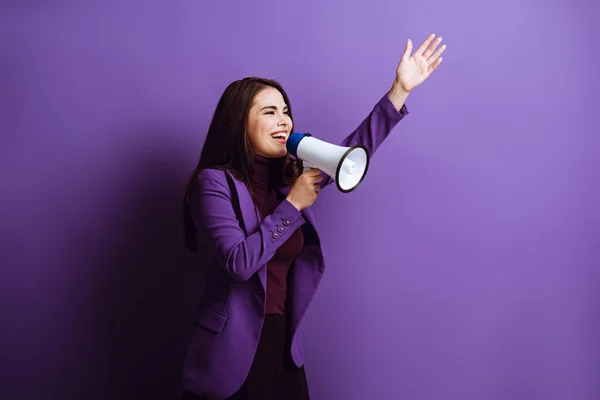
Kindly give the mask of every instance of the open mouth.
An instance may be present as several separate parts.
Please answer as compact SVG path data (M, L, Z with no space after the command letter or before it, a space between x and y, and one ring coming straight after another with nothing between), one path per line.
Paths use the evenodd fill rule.
M277 133L271 134L271 136L275 142L282 144L285 144L287 140L288 134L286 133L281 132Z

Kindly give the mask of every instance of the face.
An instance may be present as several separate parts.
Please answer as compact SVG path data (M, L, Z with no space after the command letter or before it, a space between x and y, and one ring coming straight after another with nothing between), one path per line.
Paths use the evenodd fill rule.
M277 89L269 87L259 92L256 96L252 107L249 112L247 124L247 134L255 153L266 158L277 158L285 156L287 152L286 146L286 142L292 130L292 122L288 112L288 107L281 94Z

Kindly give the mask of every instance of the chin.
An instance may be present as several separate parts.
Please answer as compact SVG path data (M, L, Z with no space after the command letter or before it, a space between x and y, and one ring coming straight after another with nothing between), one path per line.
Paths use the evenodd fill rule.
M272 152L258 153L257 153L259 156L270 159L274 159L283 157L287 155L287 151L280 152L276 152L270 151Z
M284 147L283 149L276 151L271 151L269 155L269 158L279 158L283 157L287 155L287 149Z

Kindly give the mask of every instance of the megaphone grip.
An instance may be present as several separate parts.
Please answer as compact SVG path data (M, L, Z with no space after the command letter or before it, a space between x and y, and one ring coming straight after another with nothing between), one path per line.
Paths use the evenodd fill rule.
M312 166L312 165L304 161L303 162L303 166L304 168L303 173L305 173L311 169L316 168L317 168L316 166Z

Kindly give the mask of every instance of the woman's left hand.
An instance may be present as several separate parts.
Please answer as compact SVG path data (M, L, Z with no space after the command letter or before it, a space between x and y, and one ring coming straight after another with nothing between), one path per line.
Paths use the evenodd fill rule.
M435 34L431 34L424 41L411 57L410 55L412 48L412 43L410 39L407 42L405 50L396 71L396 78L394 84L407 93L414 89L427 79L434 70L439 66L442 61L441 54L445 51L446 45L440 46L436 52L436 47L441 43L442 37L435 39Z

